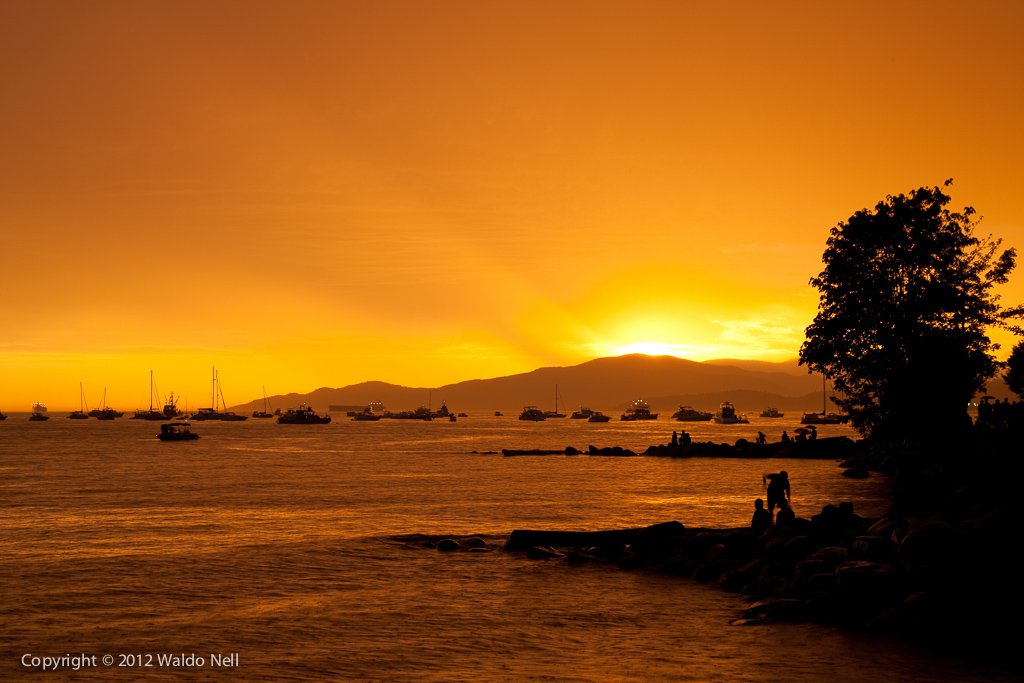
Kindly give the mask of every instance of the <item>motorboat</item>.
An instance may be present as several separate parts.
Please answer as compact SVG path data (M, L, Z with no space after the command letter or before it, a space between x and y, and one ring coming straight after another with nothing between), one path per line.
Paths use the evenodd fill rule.
M45 421L49 419L49 415L47 415L47 409L45 405L40 402L37 402L32 405L32 410L28 419L31 421Z
M631 407L620 416L620 420L625 421L654 420L658 419L658 414L650 411L649 406L644 399L638 398L632 402Z
M612 418L598 411L592 411L590 416L587 419L588 422L593 423L602 423L607 422Z
M773 407L769 407L760 412L760 417L765 418L780 418L784 417L784 413L780 411Z
M687 422L710 421L714 417L712 413L698 410L690 406L680 406L679 410L671 416L674 420Z
M735 408L731 402L727 401L723 401L720 405L719 410L713 418L715 423L720 424L748 424L749 422L745 415L737 414Z
M332 419L330 415L318 415L310 405L302 404L297 408L289 409L278 417L277 422L280 424L325 424L330 423Z
M191 425L186 422L177 422L173 423L162 424L160 433L156 437L162 441L182 441L195 440L201 437L190 430Z
M525 406L518 419L526 421L544 421L546 417L545 413L535 406Z
M579 410L573 412L570 417L573 419L588 419L596 413L591 408L581 406Z

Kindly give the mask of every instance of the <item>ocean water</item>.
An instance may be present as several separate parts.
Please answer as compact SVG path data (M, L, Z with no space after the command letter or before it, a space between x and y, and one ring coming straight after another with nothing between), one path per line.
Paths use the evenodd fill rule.
M766 471L789 470L797 514L812 515L825 503L853 500L862 515L882 513L889 483L882 478L845 480L833 461L500 456L501 448L553 448L619 445L635 449L669 441L672 431L685 427L696 440L732 441L764 431L772 439L798 425L788 418L731 426L667 421L595 424L568 419L526 424L511 417L473 416L456 421L353 422L340 415L329 425L295 426L252 420L242 423L195 423L198 442L162 443L155 438L159 423L128 420L31 422L17 413L0 424L0 680L112 680L649 681L944 681L1011 680L1007 673L876 638L808 625L732 626L746 605L742 597L684 579L601 566L577 567L498 552L446 554L401 542L395 537L414 533L499 536L517 528L603 529L678 520L689 526L736 526L748 523ZM56 671L41 672L42 657L96 656L96 665L72 671L70 658ZM218 666L213 657L237 654L237 667ZM839 426L818 428L821 436L850 432ZM167 655L186 656L176 667L166 663Z

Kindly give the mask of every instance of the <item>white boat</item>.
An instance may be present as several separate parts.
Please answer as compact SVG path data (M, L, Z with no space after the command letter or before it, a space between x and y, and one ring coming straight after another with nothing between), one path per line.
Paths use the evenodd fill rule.
M735 408L731 402L727 401L723 401L720 406L718 411L713 418L715 423L720 424L748 424L749 422L745 415L737 414Z
M624 412L620 417L621 421L657 420L659 414L650 412L648 403L643 398L638 398L632 402L631 407Z
M42 402L37 402L32 405L32 410L28 419L31 421L45 421L49 419L46 406Z

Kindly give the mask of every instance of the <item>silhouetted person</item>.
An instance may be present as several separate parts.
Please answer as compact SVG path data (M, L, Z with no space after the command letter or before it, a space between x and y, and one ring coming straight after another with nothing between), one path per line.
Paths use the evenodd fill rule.
M779 473L764 475L763 479L768 481L767 489L768 507L769 513L773 513L776 506L781 507L789 504L790 496L790 485L787 471L780 471Z
M816 428L813 424L808 426L809 434L809 439L813 441L814 440L815 440L817 436Z
M786 444L790 444L791 440L787 432L785 431L784 430L781 436L781 443Z
M801 429L796 430L796 442L800 443L806 441L807 435L807 430L801 428Z
M692 441L690 436L688 432L682 431L680 439L683 446L689 446Z
M795 513L785 500L781 500L779 507L779 511L776 515L775 526L782 528L790 527L795 517Z
M765 445L766 441L766 435L762 432L758 431L757 436L756 442L758 446Z
M676 431L673 431L672 439L670 444L674 447L678 445L679 443L678 435Z
M764 502L761 498L755 499L755 509L751 523L751 529L755 535L759 535L772 526L772 516L770 512L764 508Z

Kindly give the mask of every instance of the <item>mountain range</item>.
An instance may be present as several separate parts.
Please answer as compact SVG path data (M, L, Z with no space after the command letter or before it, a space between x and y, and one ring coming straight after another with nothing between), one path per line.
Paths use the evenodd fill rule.
M723 400L731 401L741 412L759 411L770 406L782 410L821 411L823 406L823 383L820 375L812 375L795 360L779 362L722 359L699 362L674 357L633 354L592 360L574 366L541 368L529 372L488 379L470 380L438 387L409 387L377 381L369 381L338 388L322 387L306 394L292 393L267 397L272 407L284 409L306 403L323 412L330 408L361 409L371 402L380 401L391 411L410 410L420 406L439 407L443 401L452 411L519 411L525 406L534 405L544 410L554 410L557 386L559 411L567 413L582 405L611 414L626 409L637 397L646 400L653 411L674 411L682 404L713 412ZM988 394L999 398L1016 398L1000 378L989 382ZM245 413L264 408L261 398L233 407L235 411ZM836 408L829 400L826 407L830 412Z
M529 372L495 378L472 380L436 387L408 387L377 381L369 381L338 388L322 387L306 394L292 393L267 397L272 407L284 409L306 403L323 412L331 406L355 409L380 400L389 411L410 410L422 405L438 408L443 401L452 411L520 411L524 406L535 405L544 410L554 410L557 390L558 410L567 413L582 405L609 413L626 409L634 399L644 398L654 411L675 411L679 405L689 405L713 412L723 400L732 401L739 410L754 411L770 406L787 410L821 411L823 402L821 376L810 374L794 360L779 363L738 360L691 361L671 356L632 355L596 359L573 366L540 368ZM231 408L242 413L263 408L261 398Z

